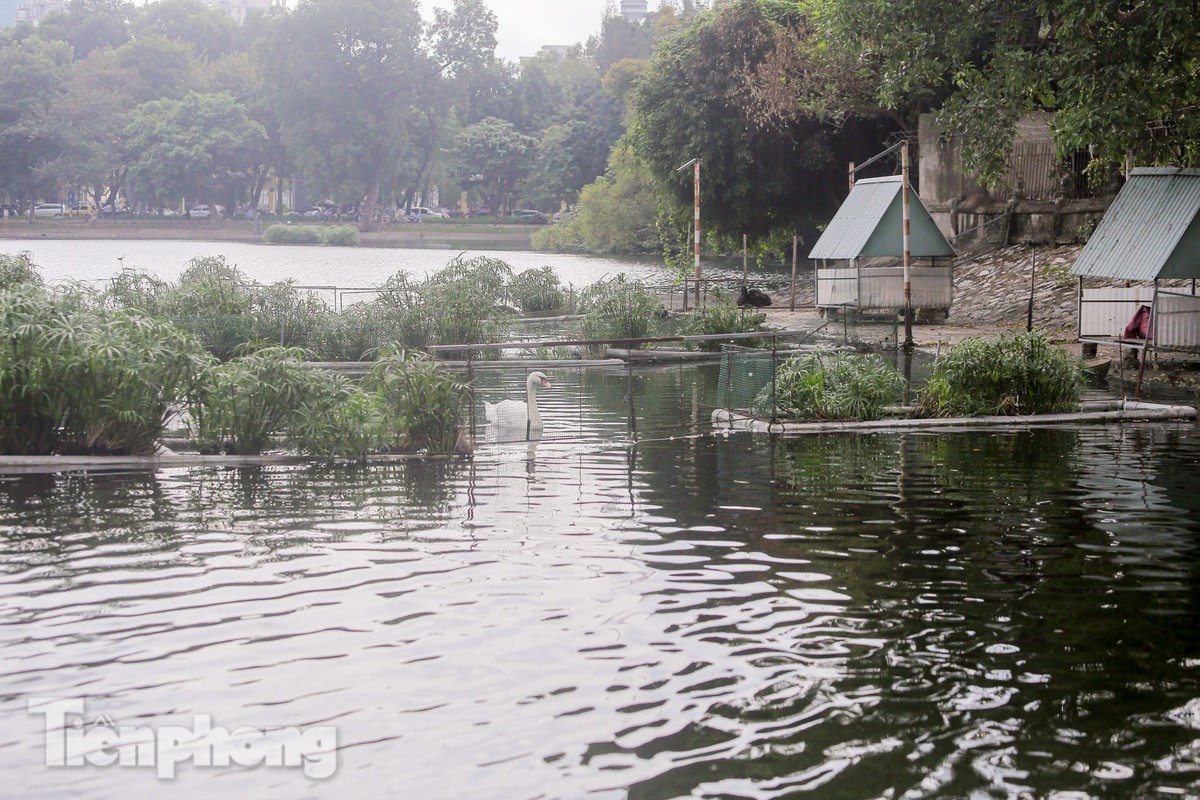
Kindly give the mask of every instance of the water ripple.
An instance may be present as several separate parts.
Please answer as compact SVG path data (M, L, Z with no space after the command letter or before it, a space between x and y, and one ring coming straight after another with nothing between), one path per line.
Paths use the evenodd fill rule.
M1200 449L1190 436L1068 430L983 435L828 437L805 442L732 436L630 447L603 439L484 447L473 461L361 468L335 467L42 476L0 482L0 706L8 723L0 734L0 766L25 796L125 797L153 791L152 774L126 768L48 769L42 764L44 733L25 707L30 696L84 697L90 714L124 724L185 725L198 713L225 727L337 725L341 769L327 786L312 785L294 771L186 769L170 790L188 797L221 791L376 797L382 779L413 797L787 797L1097 796L1195 793L1200 661L1195 634L1198 514L1191 485Z

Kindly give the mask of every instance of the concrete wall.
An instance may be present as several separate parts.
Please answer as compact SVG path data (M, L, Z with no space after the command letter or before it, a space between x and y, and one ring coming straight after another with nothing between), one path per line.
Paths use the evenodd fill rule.
M1066 244L1085 241L1111 202L1113 195L1068 199L1079 179L1054 156L1047 115L1029 117L1018 124L1016 152L1024 156L1015 158L1008 180L1016 188L990 191L961 168L961 143L953 137L943 137L937 129L932 113L921 116L918 132L919 158L919 194L941 231L959 249L973 243L1005 244L1010 243Z

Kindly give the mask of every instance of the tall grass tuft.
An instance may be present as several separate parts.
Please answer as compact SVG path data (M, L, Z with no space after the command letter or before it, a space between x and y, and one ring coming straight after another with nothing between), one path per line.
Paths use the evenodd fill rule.
M559 279L550 266L539 269L528 269L515 276L512 280L509 292L512 300L520 310L526 313L561 311L568 305L568 296L563 290Z
M730 333L746 333L759 331L766 319L765 315L729 304L708 306L683 317L678 330L680 334L685 336ZM714 339L687 343L688 348L706 351L720 351L724 342ZM757 347L757 339L750 340L738 340L738 344L748 347Z
M32 253L27 250L13 255L7 254L0 254L0 289L4 289L19 285L43 286L43 280L39 270L32 260Z
M868 420L881 418L885 407L897 401L905 383L903 376L878 354L855 354L820 351L812 351L795 356L780 364L776 373L774 399L770 383L765 387L754 401L754 412L765 417L771 413L773 399L776 416L800 419L844 420Z
M330 378L302 364L303 352L297 348L270 346L215 366L206 387L188 399L192 432L203 452L225 452L237 455L257 455L265 449L273 436L286 434L288 427L299 410L314 401Z
M919 399L918 406L924 416L1022 415L1067 412L1078 408L1083 386L1082 364L1067 351L1054 345L1042 334L1034 332L1017 335L1005 335L994 341L972 338L963 340L937 361Z
M206 376L210 359L189 335L167 322L135 310L109 311L95 306L89 296L77 292L49 293L35 286L23 285L0 291L0 327L5 337L0 349L0 452L12 455L55 454L144 454L153 452L170 413Z
M287 430L288 438L301 452L328 458L347 458L362 460L370 453L380 450L383 422L379 406L373 397L341 375L327 375L325 381L314 381L310 392L293 414Z
M458 436L461 417L468 397L468 388L434 361L423 355L395 347L389 347L382 351L363 383L363 389L374 396L382 426L382 444L385 449L404 452L424 450L435 452L449 452L454 449Z
M584 291L579 304L584 314L583 326L583 338L596 339L649 338L659 334L662 320L662 304L641 282L630 281L622 274L612 279L598 281Z
M191 333L218 359L226 361L247 344L268 342L286 347L309 347L323 339L330 312L311 292L299 292L290 281L266 285L251 281L221 256L193 259L173 286L147 274L126 270L113 279L105 297L107 303L116 308L131 307L165 318Z

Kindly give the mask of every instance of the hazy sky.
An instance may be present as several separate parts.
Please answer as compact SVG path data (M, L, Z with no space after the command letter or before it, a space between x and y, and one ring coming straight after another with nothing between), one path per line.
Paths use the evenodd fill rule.
M584 42L589 36L598 33L607 0L484 0L498 18L498 43L497 53L500 57L511 60L533 55L544 45L568 45ZM427 11L434 7L450 8L451 0L425 0L420 6ZM649 11L657 9L659 0L648 0ZM615 7L619 10L619 0L614 0Z

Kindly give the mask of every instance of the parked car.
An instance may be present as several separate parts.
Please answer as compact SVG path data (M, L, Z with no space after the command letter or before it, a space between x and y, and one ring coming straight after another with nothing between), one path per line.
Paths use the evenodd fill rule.
M413 216L423 217L427 216L432 217L443 217L447 215L439 211L423 207L417 207L415 206L410 208L410 215Z
M60 203L41 203L34 206L34 218L61 217L67 215L67 205Z
M110 217L127 216L131 215L131 209L126 205L115 205L111 203L101 208L102 215L106 217Z
M195 219L201 219L208 218L213 215L222 216L224 211L223 207L219 205L210 206L206 204L202 204L196 206L189 210L188 215Z
M543 212L532 209L523 209L515 212L514 216L524 221L536 224L545 224L549 221L547 216Z
M95 206L90 202L84 202L72 206L68 212L70 216L95 216L96 212Z

